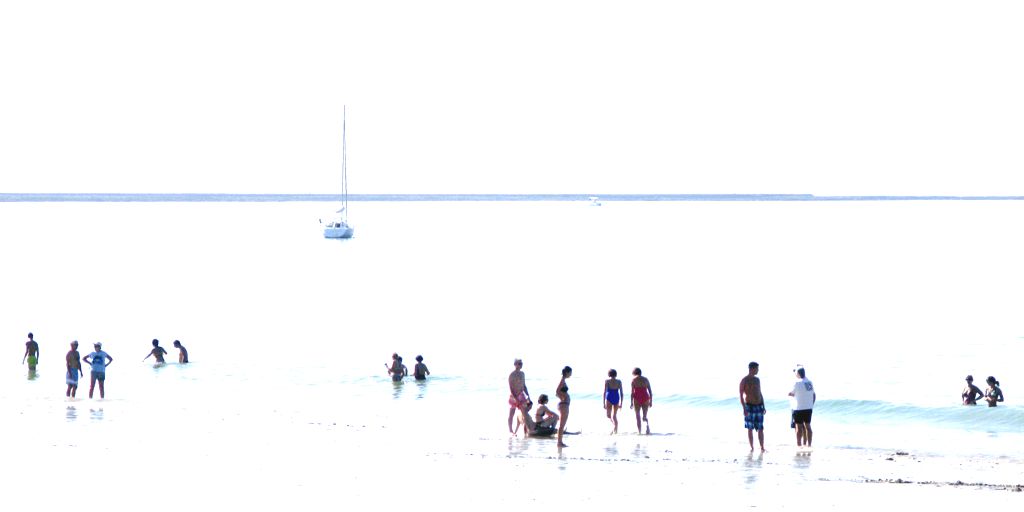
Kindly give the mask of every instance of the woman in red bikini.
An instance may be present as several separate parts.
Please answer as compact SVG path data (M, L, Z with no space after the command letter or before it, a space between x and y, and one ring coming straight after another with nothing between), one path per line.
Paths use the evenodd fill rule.
M648 410L653 404L653 396L648 378L642 376L641 369L635 368L632 373L634 377L631 384L631 409L635 410L638 432L641 433L641 409L642 411L642 422L647 423L646 430L646 434L650 434L650 430L647 416Z

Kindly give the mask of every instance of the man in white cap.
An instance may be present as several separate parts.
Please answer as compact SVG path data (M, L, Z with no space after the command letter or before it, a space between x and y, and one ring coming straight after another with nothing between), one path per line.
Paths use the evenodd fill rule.
M804 446L810 449L812 441L812 430L810 425L813 407L816 401L816 394L812 382L806 378L805 369L802 367L796 367L795 372L797 377L793 389L789 394L794 400L793 420L795 424L796 430L797 443L798 447Z
M102 344L98 342L94 344L94 351L82 359L92 366L91 377L89 392L89 398L93 398L93 392L97 380L99 384L101 398L105 397L104 383L105 379L105 369L114 359L102 350Z

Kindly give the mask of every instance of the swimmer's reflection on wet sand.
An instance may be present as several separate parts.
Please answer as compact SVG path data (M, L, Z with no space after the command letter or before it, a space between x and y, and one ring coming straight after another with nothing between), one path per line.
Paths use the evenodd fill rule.
M97 408L90 408L90 419L95 420L104 420L104 411L102 407Z
M427 380L414 380L417 387L417 394L416 399L424 399L427 386L426 384Z
M806 469L810 467L811 463L811 452L805 451L801 451L796 453L795 453L793 461L794 463L794 467L798 469Z
M69 422L77 420L77 409L73 406L66 406L66 418Z
M613 441L610 445L605 448L605 452L607 457L613 459L617 459L619 456L619 451L617 445L617 443Z
M744 464L745 474L745 482L748 487L752 486L757 483L760 470L762 467L764 452L761 452L756 455L754 453L750 453L745 460Z

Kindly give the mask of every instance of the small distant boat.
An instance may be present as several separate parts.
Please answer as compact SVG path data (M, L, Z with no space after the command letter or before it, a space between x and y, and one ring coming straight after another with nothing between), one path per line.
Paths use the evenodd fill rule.
M325 224L324 231L324 237L338 239L350 238L354 235L354 230L348 222L347 160L346 131L346 114L343 107L342 179L342 207L337 211L338 217Z
M590 196L589 198L591 207L592 206L601 206L602 204L599 200L599 196Z

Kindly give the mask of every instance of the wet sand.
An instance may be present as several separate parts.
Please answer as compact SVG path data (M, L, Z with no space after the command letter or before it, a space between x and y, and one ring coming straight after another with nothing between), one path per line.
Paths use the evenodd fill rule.
M554 439L512 438L499 430L475 437L415 424L381 426L327 421L301 422L287 417L261 422L224 418L193 426L161 423L115 432L104 427L104 411L117 413L116 402L78 402L78 422L89 422L83 436L67 429L20 431L18 443L8 438L5 455L10 468L5 485L18 490L7 502L50 509L87 499L110 510L177 510L196 507L349 509L354 506L410 507L419 501L423 506L468 509L507 510L523 507L589 508L709 505L717 510L788 509L843 510L890 502L997 507L1022 497L1021 461L833 448L798 454L792 445L770 445L768 453L748 453L743 432L737 432L737 443L724 446L681 435L587 434L567 437L568 448L557 450Z

